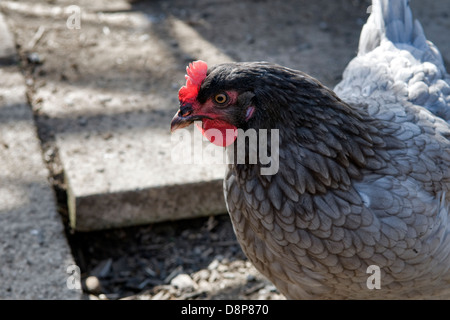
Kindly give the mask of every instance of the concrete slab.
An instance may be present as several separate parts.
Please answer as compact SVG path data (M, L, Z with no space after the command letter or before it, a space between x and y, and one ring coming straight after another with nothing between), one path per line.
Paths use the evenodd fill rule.
M122 110L119 115L101 115L98 120L94 117L86 117L81 132L72 132L69 126L59 132L56 139L60 157L64 167L68 189L68 203L72 227L80 231L109 228L217 214L226 212L222 189L222 181L225 169L224 165L194 164L193 154L191 163L183 156L181 148L177 148L177 142L172 140L169 132L170 112L154 110L134 113L117 93L111 93L112 103L117 99ZM206 147L201 140L201 135L197 135L192 127L188 134L197 138L196 143ZM71 89L71 96L81 98L85 91ZM90 111L96 110L98 106L90 105ZM45 103L46 107L55 108L57 104L52 105Z
M178 106L177 91L184 81L184 66L192 60L201 59L213 64L233 60L267 60L305 71L331 87L338 82L345 66L355 55L361 27L367 17L366 9L370 2L339 0L330 5L328 1L239 2L174 1L168 2L137 2L132 4L122 0L92 2L87 0L78 3L81 12L80 29L67 29L65 7L43 1L29 2L3 1L2 5L18 35L18 42L25 46L42 25L46 32L34 49L42 62L27 68L33 72L34 88L31 96L33 106L40 115L40 124L52 137L62 160L68 186L69 205L72 227L80 231L86 231L226 212L222 191L223 165L203 164L186 164L186 158L170 139L169 123ZM441 31L449 28L443 7L446 0L429 3L413 1L415 15L422 21L428 37L435 42L450 62L447 35ZM27 12L33 12L24 25L19 23Z
M176 79L171 77L162 78L153 70L130 85L124 83L122 88L116 88L136 71L127 69L120 70L121 59L138 60L146 56L144 63L152 68L169 67L169 62L158 61L167 49L163 40L151 35L144 41L138 37L131 37L121 44L120 50L110 51L116 39L104 36L96 39L97 45L91 54L102 57L103 70L117 70L116 74L108 73L100 81L118 81L111 89L109 84L99 84L99 80L90 78L88 69L92 65L78 66L88 72L75 82L52 84L48 83L37 90L35 97L39 102L39 109L49 117L48 124L56 131L55 139L66 177L69 210L71 226L78 231L88 231L224 213L226 209L222 189L222 181L225 168L223 164L197 163L188 163L170 133L170 119L178 108L177 91L184 78L184 66L179 68ZM201 57L214 63L232 60L199 38L196 46L191 46ZM149 20L143 15L130 13L120 19L131 20L134 28L148 28ZM201 143L201 135L196 135L196 143L209 148L207 143ZM190 29L180 28L184 35ZM194 138L194 127L189 132ZM168 87L170 95L166 95ZM216 147L217 152L223 151Z
M16 62L16 57L15 46L12 34L9 30L4 18L0 13L0 65L6 65Z
M68 289L66 280L77 279L79 275L67 274L67 268L75 265L66 239L62 222L56 208L54 194L47 180L48 172L43 162L41 150L37 136L32 113L26 99L24 79L17 66L0 67L0 261L0 299L80 299L81 291ZM0 35L3 32L0 25Z

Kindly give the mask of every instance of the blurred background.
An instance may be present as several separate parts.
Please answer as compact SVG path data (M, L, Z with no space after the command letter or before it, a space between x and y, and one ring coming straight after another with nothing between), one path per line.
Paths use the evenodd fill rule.
M0 10L13 37L17 55L9 65L18 66L24 80L26 99L32 112L47 177L55 196L55 205L75 262L79 266L84 299L283 299L270 283L263 279L245 258L236 240L227 214L222 192L223 165L181 164L173 160L174 149L169 130L170 120L178 108L177 90L185 83L184 75L187 63L200 59L211 65L229 61L269 61L306 72L331 88L338 83L347 64L356 54L360 31L368 16L370 0L289 0L285 1L243 0L132 1L120 0L51 0L15 1L1 0ZM413 12L422 24L428 39L434 42L441 51L448 67L450 59L450 43L448 39L450 4L447 0L412 1ZM24 196L24 204L40 200ZM9 218L1 220L6 227Z

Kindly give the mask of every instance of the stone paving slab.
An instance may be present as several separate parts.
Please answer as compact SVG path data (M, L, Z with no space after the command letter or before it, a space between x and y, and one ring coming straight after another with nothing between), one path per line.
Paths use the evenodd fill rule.
M7 27L4 17L0 13L0 65L7 65L15 62L16 58L15 46L12 34Z
M54 194L48 182L48 172L44 164L31 109L26 100L24 78L16 65L0 67L0 299L80 299L80 290L69 290L66 284L69 276L66 268L75 265L65 236L63 224L57 211ZM0 13L0 34L3 38L8 31Z
M54 194L47 180L48 172L43 162L39 143L33 121L31 110L26 100L24 80L16 66L0 68L0 158L0 299L76 299L80 297L80 292L67 289L66 283L68 276L66 268L74 263L65 235L61 218L57 212Z

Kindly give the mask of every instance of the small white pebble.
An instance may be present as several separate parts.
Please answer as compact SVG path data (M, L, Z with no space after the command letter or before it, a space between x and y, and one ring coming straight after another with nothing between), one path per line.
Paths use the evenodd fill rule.
M94 276L89 276L85 281L86 289L90 292L95 293L100 291L100 282L98 278Z
M182 290L189 290L196 289L197 285L193 279L187 274L180 274L171 280L170 284Z

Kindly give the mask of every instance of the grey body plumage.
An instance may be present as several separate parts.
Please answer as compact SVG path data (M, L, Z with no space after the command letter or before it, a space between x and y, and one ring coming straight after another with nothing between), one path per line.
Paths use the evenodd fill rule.
M407 0L374 0L371 15L361 34L359 53L345 70L343 79L333 92L303 73L266 63L247 63L220 65L210 71L203 88L205 92L219 84L225 89L232 88L254 92L255 116L247 123L237 119L246 128L276 128L280 130L280 168L277 174L270 176L260 175L258 165L229 165L224 182L224 190L228 208L237 237L245 253L255 266L274 283L281 292L291 299L389 298L450 298L450 82L438 50L426 40L420 24L414 21ZM367 289L367 267L377 265L381 271L381 290Z

